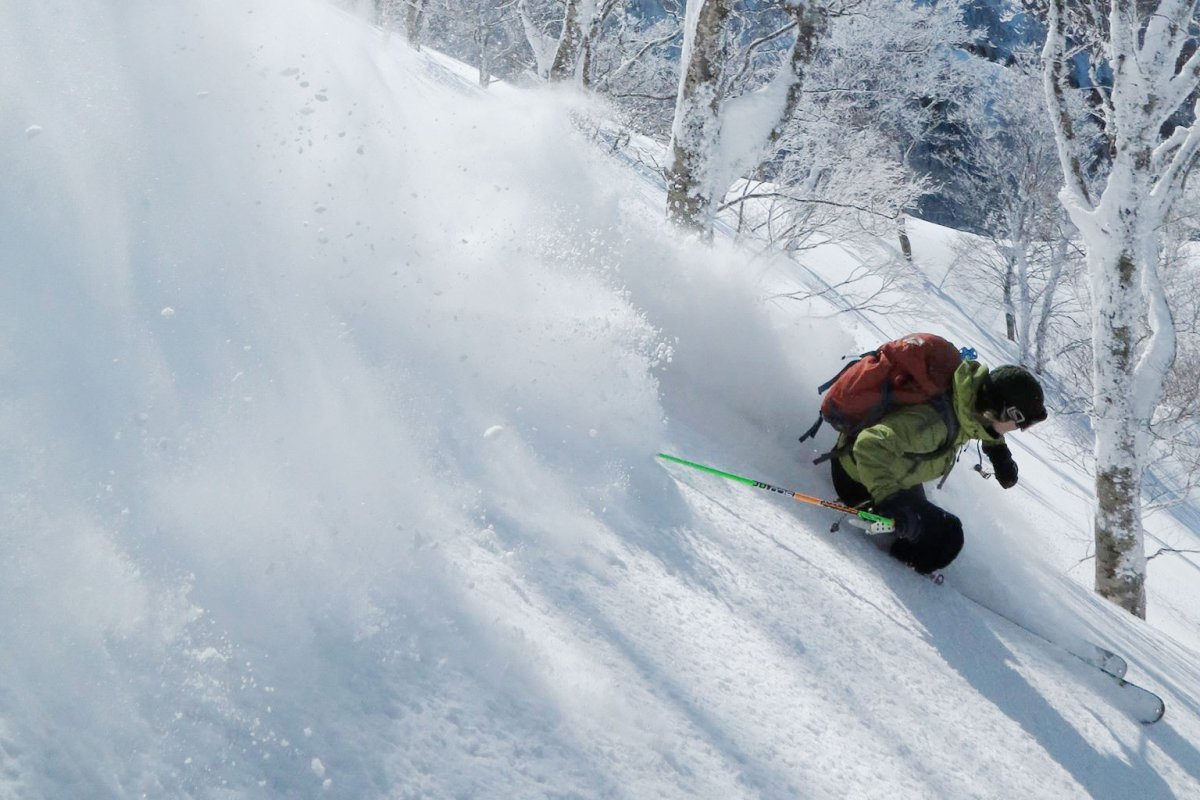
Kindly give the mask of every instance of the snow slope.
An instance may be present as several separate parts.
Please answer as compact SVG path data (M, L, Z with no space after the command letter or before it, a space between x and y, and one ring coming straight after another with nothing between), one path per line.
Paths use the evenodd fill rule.
M796 270L720 242L710 249L678 239L661 224L658 187L587 142L571 119L591 110L556 92L476 91L468 73L431 54L416 54L351 17L309 0L25 4L0 0L0 159L8 179L0 184L0 498L0 797L9 798L696 798L1180 798L1200 795L1200 643L1188 562L1152 571L1150 627L1095 600L1074 563L1085 534L1086 476L1054 454L1073 422L1061 419L1020 441L1022 487L1005 494L960 468L940 498L970 520L968 547L940 588L897 566L856 533L829 534L826 513L653 460L659 449L818 495L830 486L793 439L816 411L814 388L848 351L943 317L937 329L976 343L985 359L1003 358L969 309L930 291L913 312L871 321L762 299ZM974 597L1060 641L1102 640L1129 656L1131 675L1167 698L1168 717L1149 729L1128 718L1107 679L963 597ZM942 246L946 233L921 228L918 253ZM837 270L835 252L813 267Z

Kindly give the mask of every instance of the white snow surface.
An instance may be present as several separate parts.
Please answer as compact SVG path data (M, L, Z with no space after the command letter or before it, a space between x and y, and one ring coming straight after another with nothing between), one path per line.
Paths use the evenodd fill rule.
M831 495L827 475L795 439L816 413L816 387L847 354L917 328L948 334L996 364L1008 354L995 314L936 290L937 274L905 312L870 318L765 298L799 273L790 262L755 258L720 237L712 248L675 237L663 223L661 185L594 147L572 121L587 105L564 93L473 87L473 72L431 53L415 53L351 16L308 0L31 4L0 1L0 276L0 601L0 798L1186 798L1200 796L1200 674L1195 555L1164 556L1151 563L1148 625L1111 608L1088 591L1089 479L1076 456L1086 425L1067 415L1014 439L1022 484L1006 493L962 464L936 499L967 520L967 547L939 587L896 564L855 531L830 532L828 512L654 459L660 450L810 494ZM1131 677L1166 698L1167 718L1145 728L1123 709L1112 681L970 600L974 598L1064 644L1098 640L1127 655ZM1195 509L1187 505L1153 522L1151 545L1197 548ZM913 223L918 259L948 250L949 232ZM833 250L809 261L814 282L854 261Z

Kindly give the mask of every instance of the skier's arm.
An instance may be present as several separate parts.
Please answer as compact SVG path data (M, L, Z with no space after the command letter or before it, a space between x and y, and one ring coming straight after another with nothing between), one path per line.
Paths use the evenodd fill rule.
M983 445L982 450L992 464L993 470L998 483L1005 489L1015 486L1018 480L1018 469L1009 449L1001 436L999 441Z

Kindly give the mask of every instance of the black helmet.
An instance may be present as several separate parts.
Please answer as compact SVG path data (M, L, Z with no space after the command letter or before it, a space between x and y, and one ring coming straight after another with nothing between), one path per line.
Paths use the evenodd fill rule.
M996 420L1016 422L1019 428L1024 429L1047 418L1042 387L1035 376L1023 367L1012 365L1004 365L991 370L981 389L977 403L977 411L990 413Z

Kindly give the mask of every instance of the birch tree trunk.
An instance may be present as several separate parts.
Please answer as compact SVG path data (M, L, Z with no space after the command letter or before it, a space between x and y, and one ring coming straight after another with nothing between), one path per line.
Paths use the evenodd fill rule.
M732 0L695 0L687 6L684 42L681 63L683 67L677 98L671 145L671 163L667 173L667 217L682 227L704 234L710 233L713 197L707 178L707 166L719 139L722 96L723 42L726 25L732 10Z
M1002 304L1005 312L1006 336L1009 341L1017 342L1017 334L1016 313L1014 297L1015 269L1015 261L1012 254L1012 246L1007 246L1005 254L1005 269L1003 281Z
M1046 350L1050 322L1054 309L1055 298L1068 258L1068 235L1064 233L1056 240L1048 277L1042 294L1035 335L1034 356L1034 372L1039 375L1043 373L1047 357Z
M1145 562L1141 516L1141 486L1145 465L1139 445L1139 429L1150 420L1140 418L1135 397L1136 341L1140 310L1146 308L1138 286L1139 259L1130 241L1135 231L1126 230L1111 243L1115 249L1107 252L1088 241L1089 269L1092 280L1093 316L1093 396L1092 423L1095 436L1097 508L1094 523L1096 552L1095 591L1139 617L1146 617Z
M1021 238L1013 242L1014 250L1014 273L1016 294L1014 318L1016 339L1018 346L1018 364L1029 367L1032 360L1032 346L1031 337L1033 304L1029 260L1029 242Z
M1163 0L1142 17L1134 0L1112 0L1102 54L1112 72L1112 88L1102 95L1102 111L1111 157L1106 176L1093 180L1081 159L1069 97L1072 54L1067 50L1069 0L1051 0L1047 41L1043 52L1046 91L1065 181L1060 197L1086 249L1093 308L1093 426L1095 437L1097 509L1095 514L1096 592L1141 618L1146 616L1146 564L1143 539L1141 492L1146 463L1149 425L1175 354L1175 329L1159 275L1158 231L1182 191L1183 181L1196 160L1200 131L1195 123L1164 136L1161 132L1200 86L1200 56L1191 46L1188 32L1197 0Z
M564 81L576 77L585 38L585 24L590 23L590 19L594 12L595 4L594 0L566 0L562 30L552 64L549 70L549 79L553 81Z
M911 241L907 231L906 215L902 213L897 218L897 226L898 238L903 258L908 263L912 263L913 259L913 253Z
M415 49L420 49L420 33L427 0L408 0L405 12L405 33L407 42Z
M742 96L727 103L724 97L725 44L735 0L697 0L687 5L681 75L672 130L671 163L667 171L667 218L681 226L710 237L716 206L739 173L757 167L763 152L777 136L799 101L805 68L827 28L828 10L821 2L790 2L787 7L795 22L796 35L789 53L772 82L758 92L770 111L755 115L762 122L755 131L744 131L739 142L721 142L723 116L737 113Z

